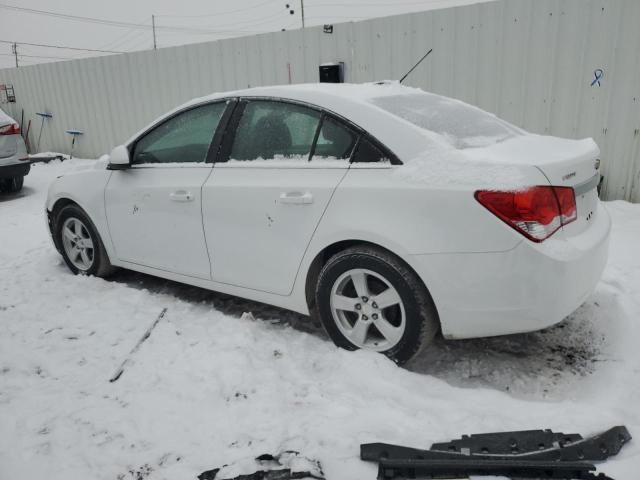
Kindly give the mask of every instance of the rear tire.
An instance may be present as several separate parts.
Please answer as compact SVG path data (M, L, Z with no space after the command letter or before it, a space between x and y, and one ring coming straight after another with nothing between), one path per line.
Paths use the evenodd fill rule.
M97 230L86 213L78 206L73 203L62 208L55 217L54 232L56 242L60 247L60 251L66 264L73 273L103 277L110 275L114 271Z
M398 257L380 248L363 245L347 249L331 257L321 270L316 286L315 299L319 316L326 331L336 345L348 350L364 349L376 351L384 354L399 364L404 364L413 358L425 347L432 342L439 329L438 315L430 295L420 278Z
M19 192L22 188L24 183L24 176L15 176L17 177L7 178L0 181L0 191L8 193L15 193Z

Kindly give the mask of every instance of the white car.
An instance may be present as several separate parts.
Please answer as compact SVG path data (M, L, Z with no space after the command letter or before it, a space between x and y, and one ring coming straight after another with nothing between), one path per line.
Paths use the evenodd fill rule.
M384 353L399 363L408 361L441 330L444 337L455 339L509 334L540 329L560 321L579 307L598 282L607 259L610 218L597 198L599 151L593 140L570 140L532 135L468 104L390 82L364 85L310 85L263 87L214 95L192 101L153 122L92 169L60 177L50 186L46 208L53 240L72 272L103 276L117 266L318 316L335 344L348 349L368 349Z
M19 191L23 188L24 177L30 172L30 165L25 143L21 135L21 130L19 125L14 119L7 115L4 111L0 110L0 192L9 193L14 193Z

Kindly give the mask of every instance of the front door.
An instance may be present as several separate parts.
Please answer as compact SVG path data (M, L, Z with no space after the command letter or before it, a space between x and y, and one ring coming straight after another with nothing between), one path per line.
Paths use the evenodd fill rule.
M132 168L113 172L105 190L105 203L109 230L118 260L180 274L206 279L210 279L210 264L202 226L201 189L212 170L212 163L206 163L208 151L226 105L222 102L196 107L173 116L138 139L132 146Z
M349 168L349 159L357 138L355 133L337 120L313 108L279 101L250 100L241 102L231 123L228 139L223 147L222 162L216 163L203 191L203 214L204 228L212 264L212 277L214 281L282 295L288 295L292 290L298 269L311 238L336 188Z

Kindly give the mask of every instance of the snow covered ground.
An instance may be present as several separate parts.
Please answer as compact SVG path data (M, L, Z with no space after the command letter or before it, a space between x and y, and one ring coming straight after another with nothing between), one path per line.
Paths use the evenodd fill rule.
M304 316L123 270L108 280L71 275L49 240L44 218L44 202L48 183L83 160L35 164L20 195L0 197L0 479L38 478L57 479L194 479L198 473L241 458L292 449L321 460L328 480L375 479L376 467L358 460L360 442L381 441L423 447L468 433L545 428L591 435L622 423L640 438L640 206L617 201L605 204L614 220L610 262L596 291L580 309L560 325L541 332L511 337L451 342L440 341L405 371L378 354L337 350ZM601 469L618 480L636 479L640 459L640 440L635 440ZM108 383L109 378L164 306L167 313L117 383ZM256 320L241 316L251 310Z

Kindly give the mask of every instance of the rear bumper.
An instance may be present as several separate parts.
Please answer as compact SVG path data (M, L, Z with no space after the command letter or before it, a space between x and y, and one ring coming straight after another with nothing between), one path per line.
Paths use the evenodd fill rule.
M30 169L30 162L24 162L22 163L13 164L7 165L0 165L0 179L11 178L21 176L25 176L29 173Z
M448 338L466 338L502 335L538 330L559 322L578 308L593 291L600 279L608 258L608 247L611 219L601 204L592 224L585 232L567 239L560 233L541 244L523 241L510 251L491 253L416 255L413 260L418 271L431 293L438 310L444 336Z

